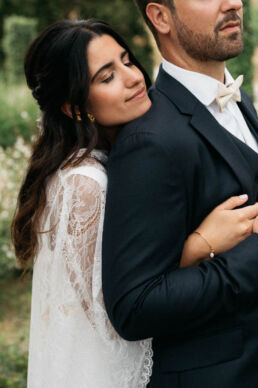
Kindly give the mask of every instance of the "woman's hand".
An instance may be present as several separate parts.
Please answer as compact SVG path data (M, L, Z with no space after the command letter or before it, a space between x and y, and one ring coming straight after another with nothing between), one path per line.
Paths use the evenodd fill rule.
M253 233L258 233L258 216L257 216L254 221L253 226Z
M229 198L229 199L218 206L207 216L196 230L201 234L201 236L195 233L191 234L186 241L184 247L180 263L180 267L195 265L197 265L203 260L209 258L210 250L208 243L214 250L216 255L229 250L252 234L254 232L258 233L258 203L238 209L234 208L241 206L247 201L248 197L247 195L242 195Z

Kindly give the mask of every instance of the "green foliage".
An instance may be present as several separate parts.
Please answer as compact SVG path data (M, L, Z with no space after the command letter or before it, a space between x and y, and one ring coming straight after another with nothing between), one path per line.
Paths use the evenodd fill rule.
M24 143L24 140L29 143L36 129L36 119L39 114L38 109L28 89L25 85L13 86L8 86L2 81L0 81L0 164L1 168L0 183L0 279L15 270L15 256L12 248L10 236L10 226L16 204L18 190L22 180L30 153L30 147Z
M19 16L9 16L4 21L4 28L3 47L5 55L5 65L6 75L9 81L14 83L15 82L24 81L24 71L23 66L24 60L24 56L28 46L28 42L32 41L36 34L36 26L37 22L36 19L30 19L25 17Z
M88 0L72 2L69 0L23 0L21 3L20 0L6 0L1 4L0 0L0 41L1 39L1 22L4 16L13 14L17 14L32 18L37 17L38 21L38 32L49 24L59 19L66 18L85 18L94 17L103 19L111 24L125 39L132 49L137 58L151 75L152 69L151 48L149 43L148 36L141 18L135 5L133 0Z
M10 86L5 82L0 80L0 146L6 148L14 145L18 137L20 136L25 139L25 141L29 142L36 129L36 120L39 115L39 111L35 102L32 97L30 92L25 85Z
M6 279L0 279L0 388L26 388L27 361L28 357L27 354L29 338L30 309L31 301L31 276L26 276L26 279L22 280L18 277L6 276Z
M0 279L6 276L6 274L11 273L14 269L15 258L14 253L10 244L10 219L6 219L3 217L1 217L0 224Z
M29 339L30 312L31 298L31 274L29 274L22 280L18 277L5 276L5 279L0 279L0 388L26 388L27 361L27 355Z
M251 61L253 55L255 42L254 38L252 16L250 0L245 0L244 5L244 48L243 53L239 56L233 59L229 60L227 65L234 78L243 73L244 77L243 89L248 93L250 97L253 97L253 69Z
M21 351L18 345L9 346L5 346L0 344L0 388L26 388L27 372L27 365L28 359L27 352Z
M18 138L14 146L6 149L0 148L0 163L1 167L0 186L0 279L5 277L8 273L13 272L16 267L15 255L11 244L10 233L10 227L16 204L19 189L30 155L30 147L24 143L23 138Z
M253 8L252 11L252 25L253 31L254 45L257 46L258 46L258 8Z

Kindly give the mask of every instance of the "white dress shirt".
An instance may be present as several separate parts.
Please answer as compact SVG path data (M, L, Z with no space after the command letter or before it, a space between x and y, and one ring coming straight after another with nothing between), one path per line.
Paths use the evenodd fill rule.
M162 66L165 71L189 90L210 112L219 123L233 135L246 144L256 152L258 153L258 145L256 140L247 125L241 111L236 102L231 99L221 113L216 102L219 81L209 76L200 73L189 71L174 65L163 58L162 62ZM235 81L234 80L228 70L225 68L225 84L227 85Z

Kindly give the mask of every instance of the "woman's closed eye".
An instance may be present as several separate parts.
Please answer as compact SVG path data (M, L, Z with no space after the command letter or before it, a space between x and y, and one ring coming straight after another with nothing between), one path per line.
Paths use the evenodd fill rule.
M127 60L124 64L124 65L129 67L134 65L133 64L130 60Z
M101 82L104 83L108 83L114 79L114 72L111 73L103 76L103 78ZM133 66L134 65L130 60L129 58L125 58L124 62L123 63L124 66L129 67Z
M108 75L105 77L104 78L101 82L104 83L109 83L114 77L114 73L113 72L109 75Z
M133 65L132 61L131 61L128 53L126 51L123 56L122 54L122 61L125 66L129 66L128 67Z

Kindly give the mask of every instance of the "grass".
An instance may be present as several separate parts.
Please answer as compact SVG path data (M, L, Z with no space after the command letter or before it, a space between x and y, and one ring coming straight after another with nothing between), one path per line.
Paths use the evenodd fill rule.
M28 348L29 321L31 297L31 280L29 275L27 275L24 281L20 277L11 277L0 280L0 344L11 345L20 344L24 350Z
M30 317L31 289L31 277L27 276L24 281L17 277L11 276L0 280L0 388L26 388L27 367Z

